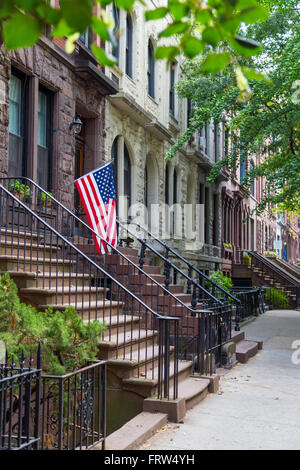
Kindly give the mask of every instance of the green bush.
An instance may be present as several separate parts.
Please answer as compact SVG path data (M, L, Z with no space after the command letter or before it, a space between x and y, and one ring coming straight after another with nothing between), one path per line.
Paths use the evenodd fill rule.
M49 374L60 375L73 371L83 366L90 360L98 360L98 345L105 328L99 321L90 322L85 324L73 307L68 307L63 311L53 312L52 307L43 312L39 312L33 307L20 302L16 285L7 273L0 277L0 340L6 344L8 354L16 363L22 351L27 358L30 353L35 354L40 343L42 348L43 358L43 371Z
M210 274L209 278L215 282L224 289L229 292L233 286L232 282L230 277L225 276L221 270L218 270Z
M284 291L279 289L271 288L267 288L266 290L266 294L265 299L266 297L266 302L270 305L275 309L282 309L289 308L289 300Z

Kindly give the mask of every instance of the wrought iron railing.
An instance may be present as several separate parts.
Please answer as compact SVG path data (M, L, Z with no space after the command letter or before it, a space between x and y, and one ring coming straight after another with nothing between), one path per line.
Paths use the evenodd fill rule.
M251 266L254 268L258 268L262 275L262 279L265 279L265 282L272 285L273 290L280 289L284 291L287 296L289 300L289 306L292 307L300 308L300 283L299 283L292 279L264 257L257 253L252 251L247 251L251 258Z
M33 366L34 361L32 357L25 359L23 353L20 357L19 364L13 363L15 362L6 355L5 363L0 364L0 450L23 450L28 449L35 450L40 448L40 400L41 378L41 354L39 349L37 357L36 367Z
M265 301L265 288L261 287L256 288L242 287L233 287L232 290L234 294L240 301L240 306L239 310L240 320L242 321L252 317L254 317L264 313L266 308Z
M101 444L102 449L105 450L106 424L106 361L98 361L80 369L62 376L42 375L41 392L40 426L41 430L40 437L40 450L86 450L96 444Z
M179 279L186 284L186 292L192 295L194 305L201 301L208 308L213 302L214 306L228 304L238 306L240 302L236 297L224 289L214 281L207 276L201 271L166 243L154 235L147 229L138 224L131 221L118 221L119 233L129 233L140 246L140 266L143 266L147 251L159 258L164 266L164 280L166 289L169 289L171 272L181 278ZM135 226L139 232L144 236L137 235L131 227ZM185 268L180 268L181 264Z
M52 211L54 207L42 217L38 212L33 197L28 201L23 201L0 184L0 271L9 271L14 279L26 281L26 287L20 287L19 291L22 299L42 310L51 305L57 310L62 310L68 305L72 305L85 321L101 320L107 326L101 346L111 358L128 359L135 363L133 373L136 377L155 380L157 384L157 393L160 398L176 398L178 394L177 372L178 368L178 318L159 314L132 292L122 283L53 227L59 222ZM173 331L174 341L172 345L166 339L167 331ZM72 227L64 225L65 231L70 231Z

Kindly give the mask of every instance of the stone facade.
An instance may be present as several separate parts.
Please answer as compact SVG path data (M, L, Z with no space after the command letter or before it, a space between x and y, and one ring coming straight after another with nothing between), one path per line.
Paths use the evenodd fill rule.
M204 153L200 146L198 134L168 163L164 157L176 139L187 127L188 113L188 100L179 100L175 93L174 106L171 113L170 100L170 70L163 61L155 61L154 80L154 97L148 95L148 41L155 43L159 31L163 29L165 21L155 22L145 22L143 5L135 4L131 19L133 27L132 76L126 74L126 13L120 12L119 27L121 34L119 42L119 63L113 70L107 69L106 74L119 85L120 92L108 99L106 110L106 124L105 157L108 162L113 157L118 169L118 190L119 198L124 197L125 203L119 206L119 215L121 219L127 219L126 195L128 191L128 182L124 181L125 152L129 155L130 165L130 179L131 209L129 215L140 222L145 223L145 217L142 206L153 207L162 207L167 201L170 207L176 202L182 209L176 216L174 232L166 241L186 257L205 271L212 271L221 262L219 229L220 213L220 198L219 183L212 185L206 184L206 176L214 161L215 150L213 126L209 127L208 137L210 142L208 155ZM205 243L200 251L183 229L189 218L183 211L185 204L204 204L205 196L207 209L203 211L198 224L206 227ZM165 230L170 222L162 218L158 221L160 237L165 238ZM173 65L175 82L179 79L180 60ZM190 217L194 218L196 213L192 210Z
M78 113L84 122L84 136L85 154L83 172L87 172L101 164L104 159L105 95L116 92L117 88L96 65L95 61L89 51L79 42L76 50L72 56L68 56L63 50L61 46L44 36L34 47L7 53L2 45L0 52L0 78L2 97L0 109L0 171L3 176L8 175L9 108L9 96L10 78L12 71L22 74L26 83L26 127L24 133L25 146L23 155L26 169L25 174L8 176L28 176L37 182L37 164L38 94L42 86L51 96L51 142L50 146L51 160L51 186L44 189L53 191L56 197L69 207L73 207L74 189L76 142L76 136L68 127Z

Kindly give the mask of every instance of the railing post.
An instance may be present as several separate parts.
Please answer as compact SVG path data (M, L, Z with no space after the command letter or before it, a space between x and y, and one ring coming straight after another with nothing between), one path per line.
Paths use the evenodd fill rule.
M146 244L146 239L142 239L144 240L141 243L141 247L139 259L139 263L140 269L143 269L143 267L145 260Z
M38 347L37 358L37 363L36 384L36 403L35 407L34 428L34 435L35 439L38 439L35 445L35 450L39 450L40 428L40 416L41 402L40 404L41 396L41 379L42 359L42 355L40 343Z
M166 252L164 266L165 285L166 290L170 289L169 288L170 280L170 264L168 260L169 253L169 249L167 248L166 247ZM167 295L167 292L163 293L166 295Z
M242 308L238 305L235 306L236 311L235 316L235 331L240 331L240 324L239 326L240 318L240 314L239 309Z
M192 268L190 265L188 269L188 273L187 290L187 294L191 294L192 277Z

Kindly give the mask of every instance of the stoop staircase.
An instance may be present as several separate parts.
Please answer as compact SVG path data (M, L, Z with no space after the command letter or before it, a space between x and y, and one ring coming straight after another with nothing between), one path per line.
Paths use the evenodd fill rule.
M188 408L204 398L212 386L212 376L218 367L224 364L223 345L231 341L233 296L224 291L195 268L188 264L188 275L167 258L171 251L169 246L165 257L144 240L136 239L141 245L140 251L131 247L111 248L106 255L99 255L93 239L96 235L88 226L50 195L51 204L47 207L42 204L40 196L43 189L27 178L17 178L30 188L31 199L25 201L21 193L15 194L10 191L11 178L3 178L0 187L0 272L8 272L18 285L20 298L40 310L44 310L51 306L54 311L63 310L71 304L86 323L97 319L108 326L99 345L99 357L108 361L108 381L122 390L148 400L153 398L185 403L182 409ZM163 275L159 266L155 266L146 251L159 257L164 265ZM180 284L171 281L171 269L181 280ZM175 413L173 419L179 419L179 415ZM236 330L239 330L237 314Z
M249 270L251 270L254 275L254 282L258 285L268 286L283 291L288 298L291 309L292 308L300 309L300 276L297 276L297 272L292 272L292 268L289 264L284 262L281 260L269 259L255 252L249 251L249 254L251 258L251 265L249 265Z

